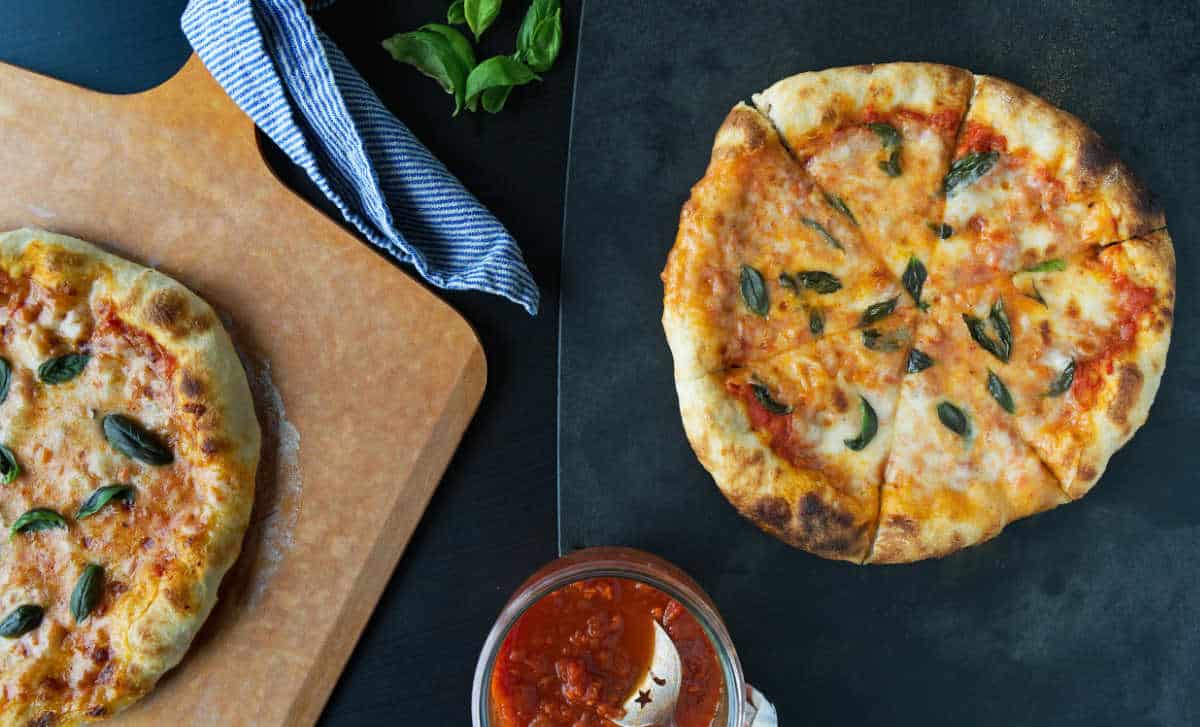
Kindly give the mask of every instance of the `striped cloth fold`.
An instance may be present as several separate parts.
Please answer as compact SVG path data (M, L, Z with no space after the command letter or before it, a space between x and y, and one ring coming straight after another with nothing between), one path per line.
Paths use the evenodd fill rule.
M442 288L479 290L503 296L536 314L540 294L517 245L505 228L382 103L347 60L338 47L314 25L301 0L190 0L182 18L182 30L207 69L257 126L297 164L340 211L367 239L400 260L412 264L427 281Z

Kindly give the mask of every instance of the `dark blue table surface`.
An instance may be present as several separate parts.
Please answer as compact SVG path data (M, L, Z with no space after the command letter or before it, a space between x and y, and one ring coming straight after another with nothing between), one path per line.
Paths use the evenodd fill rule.
M567 42L559 63L539 85L516 92L501 115L451 117L448 97L430 80L392 62L377 45L380 38L444 18L447 1L345 0L318 14L319 24L336 40L384 100L516 236L542 292L542 312L533 319L511 303L478 293L440 293L474 325L488 354L489 382L483 403L361 639L321 719L327 725L467 725L470 682L479 647L508 594L532 570L555 555L555 392L560 234L576 29L582 0L566 0ZM150 88L172 75L191 52L177 24L183 1L5 0L0 1L0 60L108 93L130 93ZM509 2L482 45L486 54L509 52L525 4ZM277 152L268 154L279 172L304 194L313 192Z

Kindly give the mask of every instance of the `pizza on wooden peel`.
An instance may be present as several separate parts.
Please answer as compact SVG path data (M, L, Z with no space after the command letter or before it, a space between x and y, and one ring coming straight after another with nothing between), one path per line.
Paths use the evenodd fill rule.
M1174 306L1175 258L1161 211L1121 161L1081 121L1008 82L937 64L895 63L805 73L783 80L731 111L717 135L708 169L683 207L676 241L664 270L664 316L685 431L698 457L735 508L769 533L823 557L870 563L905 562L943 555L994 537L1008 523L1083 496L1096 483L1111 457L1145 421L1165 366Z
M0 513L5 529L0 566L0 725L70 725L112 715L147 693L163 673L178 663L215 602L220 579L237 557L252 505L260 435L245 375L231 341L211 307L168 276L108 254L80 240L36 230L22 230L0 236Z

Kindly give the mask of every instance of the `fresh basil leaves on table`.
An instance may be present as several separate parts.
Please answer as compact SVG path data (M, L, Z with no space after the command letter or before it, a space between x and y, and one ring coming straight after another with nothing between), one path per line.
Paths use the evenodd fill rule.
M503 108L513 88L541 79L537 74L549 71L560 53L563 38L561 0L533 0L527 10L516 39L516 50L510 55L497 55L478 63L470 41L453 25L466 25L477 41L498 17L502 7L502 0L456 0L448 8L446 16L447 24L429 23L414 31L397 34L383 41L382 45L396 61L414 66L420 72L434 79L454 100L454 116L464 108L473 112L480 108L494 114Z

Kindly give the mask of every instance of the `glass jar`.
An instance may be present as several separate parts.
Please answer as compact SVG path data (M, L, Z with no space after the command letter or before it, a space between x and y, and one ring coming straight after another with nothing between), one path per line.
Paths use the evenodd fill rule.
M747 689L737 654L726 628L713 602L694 580L677 567L662 558L635 549L622 547L597 547L580 550L549 563L530 576L514 593L502 611L487 637L475 669L471 708L474 727L493 727L491 719L490 688L495 658L511 628L529 607L548 594L573 582L587 579L609 577L641 581L661 591L685 607L702 627L713 647L723 674L724 691L722 708L713 724L717 727L744 727L752 716L754 708L747 703Z

